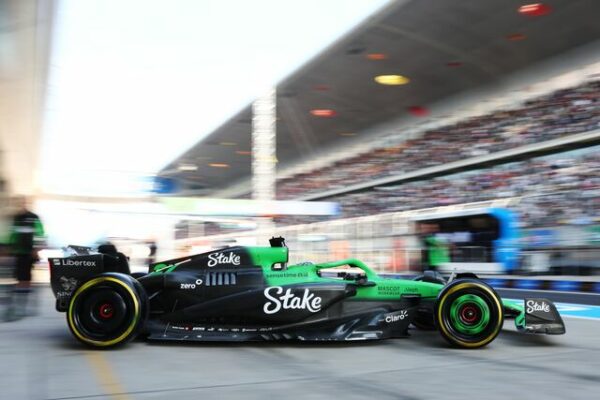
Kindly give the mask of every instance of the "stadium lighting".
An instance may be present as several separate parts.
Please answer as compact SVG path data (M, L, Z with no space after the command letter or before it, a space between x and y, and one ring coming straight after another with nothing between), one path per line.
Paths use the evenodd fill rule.
M218 143L223 146L234 146L237 144L234 142L229 142L226 141Z
M178 168L179 171L195 171L198 169L197 165L191 164L180 164Z
M537 17L546 15L550 13L552 9L549 5L542 3L534 3L530 4L519 6L518 12L522 15L533 17Z
M340 136L347 137L356 136L356 133L352 132L342 132L337 134Z
M366 59L378 61L387 59L388 58L386 54L382 53L370 53L366 55Z
M237 153L235 154L242 155L251 155L251 151L243 150L239 150L235 152Z
M402 85L410 83L410 79L404 76L400 75L379 75L374 78L375 82L376 82L383 85Z
M210 163L209 166L215 168L229 168L229 164L223 163Z
M314 110L310 110L311 115L315 116L316 117L329 118L333 117L337 115L337 111L330 109L312 109Z

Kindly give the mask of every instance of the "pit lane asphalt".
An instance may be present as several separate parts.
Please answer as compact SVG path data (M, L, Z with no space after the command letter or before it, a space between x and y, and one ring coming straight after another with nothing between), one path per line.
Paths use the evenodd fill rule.
M567 334L563 336L526 336L517 333L508 320L501 335L488 348L477 350L461 350L448 347L437 332L412 331L412 338L365 343L164 344L136 341L118 350L104 351L90 350L78 344L68 331L64 315L54 311L50 289L42 288L39 315L12 322L0 323L0 399L7 399L344 399L541 399L568 399L597 398L600 392L600 321L566 318Z

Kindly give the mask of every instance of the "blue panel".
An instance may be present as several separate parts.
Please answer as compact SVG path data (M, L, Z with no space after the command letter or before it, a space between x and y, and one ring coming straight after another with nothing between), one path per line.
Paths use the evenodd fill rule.
M153 179L152 192L158 194L168 194L177 193L178 189L177 181L175 179L162 177L154 177Z
M507 287L507 284L508 280L504 279L485 279L484 281L491 286L495 288L500 288Z
M553 290L562 291L579 291L580 289L581 283L578 281L553 281L551 285L551 289Z
M514 280L514 287L520 289L533 289L533 290L537 289L541 287L543 281L526 279L522 279L524 280Z
M520 249L519 242L519 237L518 218L516 213L508 209L500 208L490 208L487 212L499 221L499 227L500 233L498 239L494 241L493 248L494 261L503 265L506 271L511 271L517 268L519 259L519 253Z

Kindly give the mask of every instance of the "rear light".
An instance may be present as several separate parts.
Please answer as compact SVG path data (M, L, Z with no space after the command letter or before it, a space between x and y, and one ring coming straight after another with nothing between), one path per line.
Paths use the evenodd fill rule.
M310 112L313 116L318 117L329 118L333 117L337 115L337 112L331 109L312 109L314 110L310 110Z
M550 13L552 9L549 5L542 3L532 3L534 4L529 4L519 7L518 12L522 15L533 17L537 17L546 15Z
M429 110L426 108L422 106L412 106L408 108L409 113L410 113L415 116L420 117L424 117L428 115L429 114Z

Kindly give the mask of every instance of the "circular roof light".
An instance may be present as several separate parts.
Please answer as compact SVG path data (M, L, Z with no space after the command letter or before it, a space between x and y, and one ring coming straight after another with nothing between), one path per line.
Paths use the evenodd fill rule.
M375 82L376 82L383 85L402 85L410 83L410 79L404 76L400 75L379 75L374 78Z
M422 106L410 106L409 108L408 106L408 110L413 116L420 117L424 117L428 115L430 111L426 108Z
M180 164L178 168L179 171L195 171L198 169L197 165L191 164Z
M553 10L549 5L542 3L531 3L533 4L522 5L518 10L519 13L526 16L535 17L543 16L548 14Z
M210 167L219 168L229 168L229 164L223 163L210 163L209 165Z
M312 109L314 110L310 110L310 112L313 116L318 117L329 118L333 117L337 115L336 111L331 109Z
M521 41L526 39L527 37L527 36L521 33L514 33L506 36L506 39L510 41Z
M382 53L370 53L366 55L366 58L370 60L380 61L381 60L385 60L389 57L386 54Z

